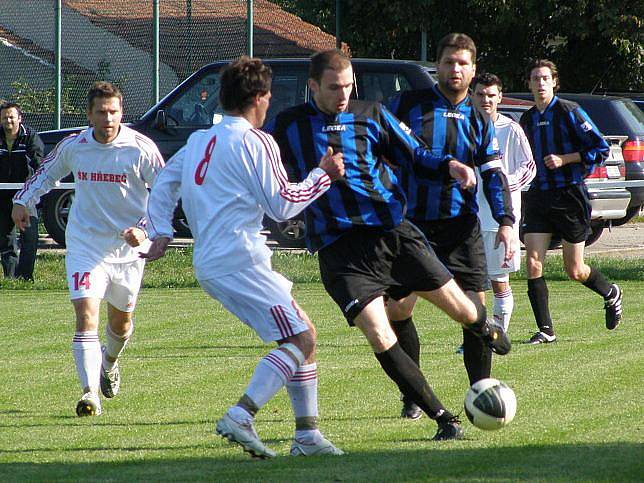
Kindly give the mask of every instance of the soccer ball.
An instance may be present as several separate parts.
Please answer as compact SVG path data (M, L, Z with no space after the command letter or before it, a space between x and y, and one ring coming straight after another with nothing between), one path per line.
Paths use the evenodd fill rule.
M486 430L497 430L511 422L515 415L516 411L516 398L512 389L504 383L494 378L487 378L478 381L469 388L466 394L464 405L466 415L472 424L481 429Z

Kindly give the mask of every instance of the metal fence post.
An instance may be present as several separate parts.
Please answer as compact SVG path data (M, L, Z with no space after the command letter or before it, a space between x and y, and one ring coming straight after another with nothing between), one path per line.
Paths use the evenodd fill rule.
M247 52L249 57L253 57L253 42L254 44L253 35L253 26L254 22L253 17L253 0L247 0Z
M62 97L62 24L62 0L57 0L55 6L55 55L54 53L55 61L55 111L54 113L55 129L61 129Z
M421 34L421 56L420 60L423 61L427 61L427 31L422 29Z
M336 47L338 50L341 49L341 0L336 0L335 5L335 25Z
M153 105L159 102L159 81L160 73L159 50L159 0L153 0L153 51L152 96Z

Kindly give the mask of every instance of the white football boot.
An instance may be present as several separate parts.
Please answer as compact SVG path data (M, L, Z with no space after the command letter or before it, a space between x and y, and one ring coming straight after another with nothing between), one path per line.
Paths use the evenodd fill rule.
M262 459L272 458L276 456L276 452L265 446L258 436L253 426L252 419L239 422L235 420L227 413L216 423L216 432L230 442L238 444L242 447L244 451L250 453L251 457Z
M330 441L323 437L314 443L306 443L299 441L296 439L293 441L290 453L291 456L308 456L331 455L344 455L343 451L335 446Z
M101 415L102 411L101 403L98 394L90 391L83 394L81 398L78 402L76 408L76 412L79 417L93 416L97 416Z

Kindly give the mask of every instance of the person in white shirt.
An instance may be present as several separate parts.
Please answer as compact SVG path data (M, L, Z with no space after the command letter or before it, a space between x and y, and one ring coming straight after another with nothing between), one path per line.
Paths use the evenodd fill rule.
M476 77L473 82L473 93L471 97L476 108L493 121L500 150L504 171L508 180L515 222L513 226L515 243L519 243L519 226L521 218L521 190L528 185L536 175L536 168L529 143L520 125L508 117L497 112L497 107L502 98L502 83L499 77L491 73L485 73ZM488 202L483 194L483 189L476 192L479 208L479 216L485 249L488 274L494 294L493 311L494 317L507 332L514 305L514 300L508 274L520 270L520 251L518 245L510 259L506 259L504 247L495 244L498 224L492 216Z
M322 155L320 163L300 184L290 184L281 161L279 148L272 137L258 129L264 122L270 99L271 70L258 59L242 57L226 67L221 74L220 102L226 113L220 121L209 129L193 133L185 146L170 159L153 187L148 204L149 233L152 244L147 254L140 255L151 261L163 256L173 235L171 220L179 196L194 239L193 263L196 276L203 289L258 334L265 343L276 341L278 346L260 360L243 395L216 424L216 432L258 458L272 458L276 454L260 440L253 425L255 415L282 387L286 385L295 416L296 429L290 455L344 454L318 430L317 369L315 360L316 332L309 319L291 296L292 283L272 270L269 250L261 233L264 213L278 221L293 217L326 192L333 181L344 176L342 154L334 154L330 148Z
M111 398L118 393L120 385L119 357L133 333L133 314L144 269L144 261L139 256L140 250L146 248L146 236L144 218L149 189L164 163L158 149L150 139L122 124L122 94L118 88L107 82L98 82L88 92L88 119L91 127L64 139L50 152L40 167L15 196L12 217L16 225L23 231L29 224L29 214L42 196L55 187L60 179L71 173L75 179L75 195L66 229L66 268L69 291L76 317L76 331L73 339L72 350L83 394L76 407L77 416L93 416L102 414L102 406L98 393L99 385L104 397ZM104 347L100 345L98 331L101 299L106 299L108 320Z

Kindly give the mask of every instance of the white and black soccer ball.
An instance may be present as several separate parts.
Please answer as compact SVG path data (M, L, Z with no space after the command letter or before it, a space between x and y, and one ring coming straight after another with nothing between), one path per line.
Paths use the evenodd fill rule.
M466 394L464 405L466 415L472 424L481 429L486 430L496 430L505 426L511 422L515 416L517 404L515 395L512 389L504 383L494 378L487 378L478 381L469 388Z

